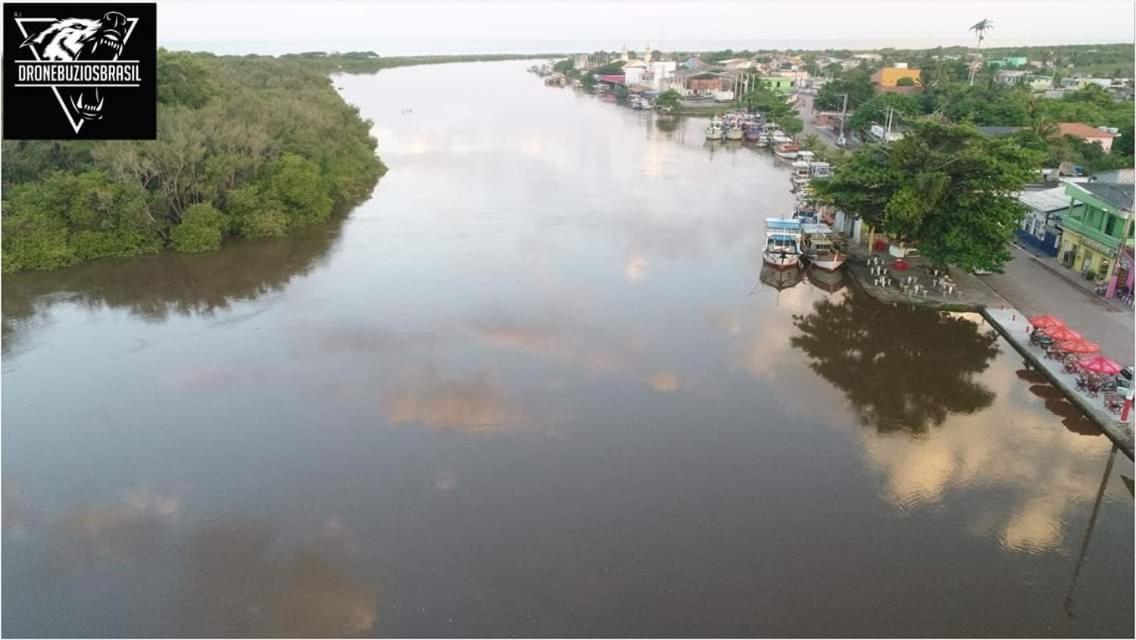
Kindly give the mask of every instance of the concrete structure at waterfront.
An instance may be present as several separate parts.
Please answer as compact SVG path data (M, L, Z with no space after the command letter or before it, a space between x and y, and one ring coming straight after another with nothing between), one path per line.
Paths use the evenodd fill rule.
M1108 297L1113 296L1118 284L1131 291L1133 284L1132 248L1134 244L1132 224L1134 187L1130 184L1113 184L1101 182L1066 184L1065 193L1071 200L1069 215L1062 220L1061 260L1064 265L1086 277L1100 281L1112 276L1107 283Z

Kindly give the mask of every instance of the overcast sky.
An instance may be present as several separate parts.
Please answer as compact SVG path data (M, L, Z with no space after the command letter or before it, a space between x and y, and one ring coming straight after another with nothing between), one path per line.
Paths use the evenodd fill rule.
M1134 41L1134 4L1132 0L990 0L982 2L930 0L867 1L851 0L783 0L679 2L523 2L519 1L317 2L163 0L159 5L159 40L170 48L201 48L227 52L261 51L270 53L315 48L334 50L365 48L388 54L478 51L566 51L627 46L638 49L648 42L660 49L721 45L735 48L837 46L929 46L973 43L968 27L984 17L995 24L983 46L1033 44L1126 42Z

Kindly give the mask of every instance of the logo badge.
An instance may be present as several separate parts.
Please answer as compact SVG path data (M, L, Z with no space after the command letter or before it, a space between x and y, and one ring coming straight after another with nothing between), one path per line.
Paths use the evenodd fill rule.
M5 139L156 139L156 4L58 3L9 3L4 5L4 28L3 135Z

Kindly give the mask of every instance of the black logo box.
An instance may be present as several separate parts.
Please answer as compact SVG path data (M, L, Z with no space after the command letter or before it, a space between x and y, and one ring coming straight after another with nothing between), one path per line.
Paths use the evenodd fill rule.
M156 3L4 3L3 8L4 33L3 72L3 139L50 139L63 140L86 139L156 139L157 90L156 85ZM58 87L59 96L52 88L41 86L19 86L18 62L36 60L31 47L22 46L27 39L17 19L22 19L29 36L53 23L34 19L69 19L103 20L111 12L118 12L129 20L136 19L127 39L123 42L117 60L138 60L139 86L96 88L102 104L98 119L82 120L73 106L80 91L86 104L93 104L94 87ZM75 131L75 122L80 120L79 131Z

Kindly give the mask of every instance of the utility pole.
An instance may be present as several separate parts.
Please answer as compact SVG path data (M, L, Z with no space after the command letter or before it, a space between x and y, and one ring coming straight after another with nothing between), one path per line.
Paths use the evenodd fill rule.
M848 94L846 92L843 96L843 103L841 115L840 126L840 138L844 138L845 134L845 119L847 107L848 98ZM815 100L814 103L815 106Z
M886 129L884 139L885 144L890 143L891 130L894 112L893 108L889 107L887 116L886 125Z

